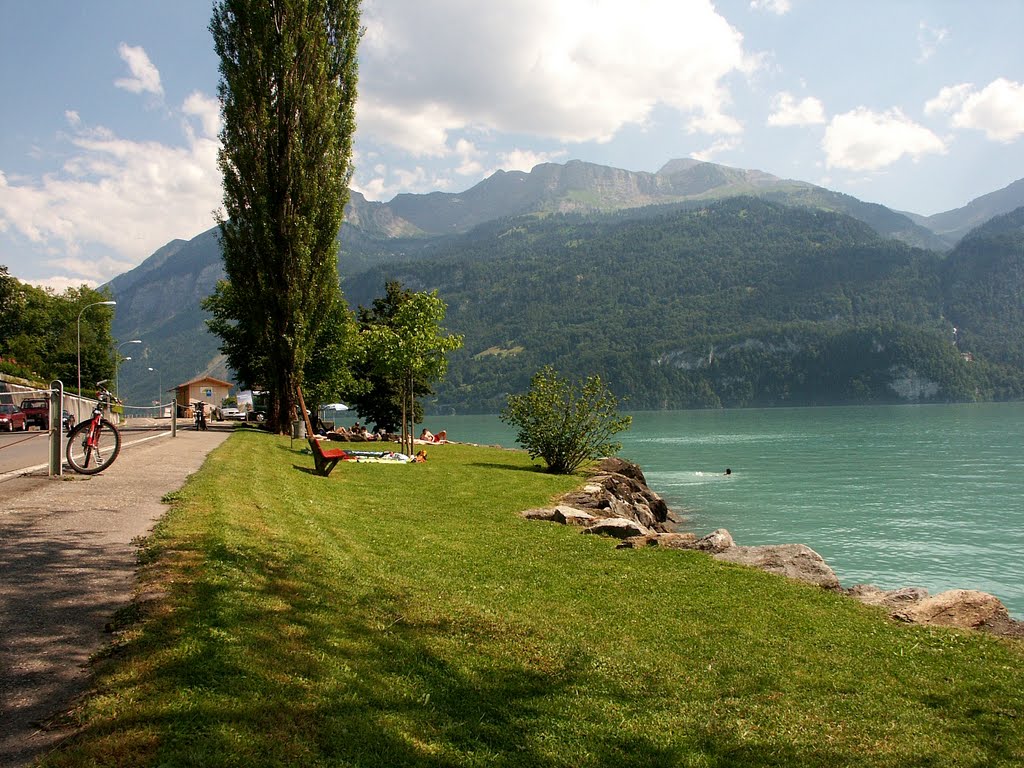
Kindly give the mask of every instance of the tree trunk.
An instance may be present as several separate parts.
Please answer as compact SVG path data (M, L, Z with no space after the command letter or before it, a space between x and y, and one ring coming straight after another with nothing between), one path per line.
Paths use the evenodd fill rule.
M409 448L408 455L413 456L415 452L414 446L415 430L415 403L414 374L410 367L407 377L407 394L409 429Z

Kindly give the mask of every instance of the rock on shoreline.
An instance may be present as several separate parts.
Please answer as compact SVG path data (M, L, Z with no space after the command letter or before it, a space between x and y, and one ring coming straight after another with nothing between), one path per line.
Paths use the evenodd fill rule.
M1024 622L1013 620L999 599L989 594L971 590L950 590L931 597L925 589L912 587L886 591L863 583L844 590L835 573L818 553L803 544L748 546L737 545L727 530L719 529L702 537L675 529L682 519L675 515L660 496L649 488L640 466L618 458L605 458L597 466L595 472L581 489L567 494L555 508L533 509L521 513L525 519L549 521L579 527L584 534L603 535L619 539L618 549L658 547L706 552L717 560L749 566L845 594L865 604L882 607L892 619L909 623L980 630L1002 636L1024 638Z

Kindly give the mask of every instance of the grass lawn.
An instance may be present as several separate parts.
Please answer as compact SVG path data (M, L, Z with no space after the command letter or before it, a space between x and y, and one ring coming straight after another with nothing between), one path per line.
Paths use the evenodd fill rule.
M523 521L516 512L540 505L583 481L537 472L523 453L456 445L430 447L428 463L417 465L341 464L328 479L313 475L304 442L243 430L226 442L172 500L172 508L142 552L144 608L120 617L126 626L117 644L97 663L96 691L79 710L82 732L44 762L49 766L738 766L1018 766L1024 763L1024 646L982 635L896 625L853 600L692 552L615 549L612 541L553 524Z

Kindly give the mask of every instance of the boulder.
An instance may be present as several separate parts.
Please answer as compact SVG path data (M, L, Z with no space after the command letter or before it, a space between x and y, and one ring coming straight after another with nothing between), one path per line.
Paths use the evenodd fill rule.
M734 547L734 541L730 533L725 529L716 529L716 530L694 541L691 548L701 551L712 553L719 553Z
M718 560L746 565L750 566L829 589L838 590L841 585L836 575L819 554L805 545L799 544L786 544L782 545L749 546L734 546L712 555Z
M650 531L634 520L623 518L605 518L597 520L585 528L581 533L603 535L621 539L647 535Z
M636 464L617 457L606 457L597 464L597 469L603 473L611 473L623 475L636 481L645 486L648 485L645 477L640 467Z
M595 520L594 516L585 511L564 505L557 505L553 511L553 515L550 519L555 522L567 525L585 526L591 523Z
M670 509L666 515L666 523L674 525L683 525L689 522L689 519Z
M891 611L901 610L913 605L928 597L927 590L917 587L906 587L893 590L883 590L873 585L867 584L858 584L845 591L847 594L857 600L868 605L876 605L881 606Z
M616 549L639 549L647 547L659 547L671 549L691 549L697 537L692 533L668 533L655 532L644 535L630 537L617 544Z
M583 488L564 497L565 503L576 508L585 510L597 517L622 517L636 520L646 527L661 527L668 518L669 508L663 499L643 482L632 476L615 472L602 472L591 476ZM628 469L635 466L617 459L607 461L609 466L618 466L621 461ZM642 474L637 467L635 474L642 478Z
M892 613L893 618L914 623L974 629L998 628L1012 623L1007 610L998 598L980 591L956 589L947 591L924 599L902 610Z

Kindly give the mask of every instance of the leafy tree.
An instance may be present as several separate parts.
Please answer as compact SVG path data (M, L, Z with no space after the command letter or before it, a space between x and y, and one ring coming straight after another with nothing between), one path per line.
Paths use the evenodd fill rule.
M619 452L622 444L610 442L612 436L629 428L632 420L631 416L619 416L616 411L617 401L597 375L591 376L579 387L558 374L552 366L545 366L533 376L528 393L510 396L506 407L501 414L501 420L518 429L516 441L528 451L531 458L543 458L552 474L570 474L586 461Z
M9 367L24 376L46 382L55 379L62 379L70 390L77 379L78 349L78 331L81 330L82 382L91 386L95 381L113 376L113 340L111 334L112 310L106 306L94 306L83 312L91 304L111 299L109 293L97 291L86 286L68 289L62 294L23 283L8 275L5 267L0 267L0 357L10 360Z
M397 383L389 373L372 355L365 355L355 363L354 375L358 383L347 394L347 400L367 422L373 422L377 428L387 432L399 432L402 424L403 398ZM413 291L405 288L397 281L385 281L385 296L374 299L370 307L360 307L358 311L358 324L361 332L366 333L377 327L393 326L399 307L413 297ZM412 420L414 424L422 420L423 410L419 398L434 394L430 382L421 376L413 382L413 407Z
M0 265L0 340L8 338L11 334L16 322L15 312L19 281L9 275L8 268L4 265Z
M358 389L359 385L355 380L353 371L362 357L362 349L358 326L352 313L344 299L339 295L328 313L329 322L325 323L303 371L303 391L307 406L312 410L325 403L335 401Z
M260 385L269 391L268 428L281 433L295 416L295 387L302 383L302 372L339 296L336 238L348 197L357 79L357 50L360 34L358 0L222 0L215 4L210 28L220 63L219 94L224 124L218 164L223 174L225 216L218 218L228 289L222 285L213 301L214 328L224 339L223 351L244 385Z
M413 449L413 420L416 409L416 382L442 380L447 370L446 353L458 349L462 343L462 336L445 335L442 326L447 307L435 292L411 294L398 304L388 324L372 326L363 332L366 354L374 362L376 369L399 395L401 415L403 449L411 454Z

